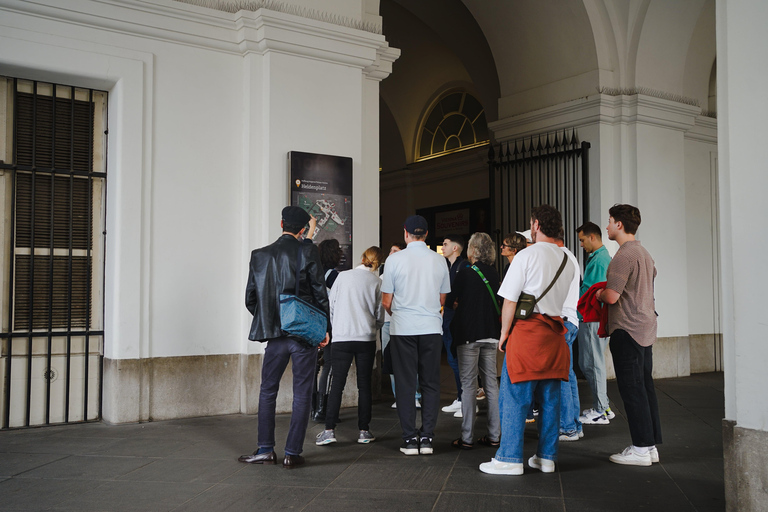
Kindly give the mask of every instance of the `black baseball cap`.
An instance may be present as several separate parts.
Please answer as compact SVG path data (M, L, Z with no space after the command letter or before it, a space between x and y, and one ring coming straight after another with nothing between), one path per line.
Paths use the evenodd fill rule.
M428 224L425 218L419 215L412 215L407 218L404 224L404 227L407 232L413 235L422 236L426 234L428 230Z
M297 206L286 206L282 211L282 220L292 225L298 225L303 226L308 223L310 219L310 215L303 209Z

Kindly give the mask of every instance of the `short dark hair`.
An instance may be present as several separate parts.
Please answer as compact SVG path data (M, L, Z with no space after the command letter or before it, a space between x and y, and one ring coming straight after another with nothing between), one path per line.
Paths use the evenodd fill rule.
M321 262L325 270L331 269L337 267L341 261L342 253L339 243L337 239L327 239L319 243L319 247Z
M520 233L516 232L515 233L511 233L505 236L503 243L511 249L513 249L519 252L527 247L527 240L525 236Z
M407 245L405 242L396 242L390 245L392 246L389 247L395 246L402 250L406 249Z
M600 227L596 224L592 222L586 222L581 226L576 229L576 233L583 233L584 236L596 235L602 241L602 232Z
M641 222L641 216L640 211L637 207L627 204L616 204L609 209L609 215L617 222L621 222L625 233L635 235Z
M296 235L306 226L304 225L293 224L283 220L283 228L284 232L288 232L293 234Z
M466 247L466 243L464 237L463 237L459 235L446 235L443 240L448 240L460 246L462 250Z
M552 206L544 204L532 209L531 214L531 221L538 221L541 232L547 237L556 238L562 229L562 218L560 212Z

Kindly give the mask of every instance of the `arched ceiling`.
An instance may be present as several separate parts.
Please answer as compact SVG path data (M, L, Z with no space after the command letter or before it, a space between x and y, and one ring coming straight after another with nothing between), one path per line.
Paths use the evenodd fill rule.
M407 2L403 0L382 0L380 4L384 33L390 45L401 50L401 56L393 65L393 73L380 85L380 96L391 114L390 122L380 122L381 139L393 140L394 134L384 132L396 127L408 162L413 162L417 133L422 117L432 102L440 94L451 88L460 88L468 91L480 100L490 120L495 120L499 91L496 66L482 32L470 14L459 0L421 0L417 2ZM381 158L382 168L388 170L386 158ZM382 154L387 150L382 145Z
M583 0L562 0L558 1L522 0L495 2L484 0L463 0L484 33L496 62L499 79L501 98L519 102L533 102L534 109L544 107L538 95L530 96L533 90L543 91L551 97L547 104L553 104L577 97L596 93L598 84L598 63L593 33ZM500 106L500 116L532 110L525 105L505 105L503 100Z

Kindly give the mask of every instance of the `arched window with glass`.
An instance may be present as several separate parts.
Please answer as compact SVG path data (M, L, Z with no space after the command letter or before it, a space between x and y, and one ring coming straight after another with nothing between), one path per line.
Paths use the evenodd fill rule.
M477 99L466 91L452 91L445 94L438 99L427 114L421 128L418 139L417 160L422 160L472 148L486 144L489 138L486 117L483 107Z

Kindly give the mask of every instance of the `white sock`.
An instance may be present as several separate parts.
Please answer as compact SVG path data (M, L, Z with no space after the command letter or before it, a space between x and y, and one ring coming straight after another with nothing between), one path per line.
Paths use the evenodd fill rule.
M652 447L642 447L634 446L633 444L633 450L639 454L644 455L649 453L651 448Z

